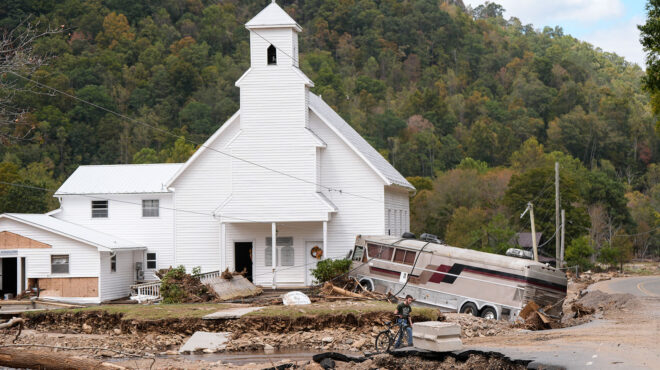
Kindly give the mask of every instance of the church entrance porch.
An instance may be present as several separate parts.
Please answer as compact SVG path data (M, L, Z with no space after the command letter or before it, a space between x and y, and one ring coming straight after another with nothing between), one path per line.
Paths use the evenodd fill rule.
M225 261L221 262L221 270L228 268L235 271L247 270L251 281L256 285L264 287L277 288L291 288L309 286L313 283L310 270L316 267L316 263L323 257L327 238L327 222L315 222L252 223L221 223L221 258ZM314 254L317 258L311 255L311 250L317 247ZM273 239L276 243L273 249Z

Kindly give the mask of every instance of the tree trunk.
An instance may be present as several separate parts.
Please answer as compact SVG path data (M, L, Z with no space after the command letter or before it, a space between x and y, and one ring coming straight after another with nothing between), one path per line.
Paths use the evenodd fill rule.
M45 351L34 351L10 348L0 348L0 365L13 368L42 369L69 370L67 369L87 369L91 370L96 369L126 369L124 367L91 359L87 359L73 356L62 353Z

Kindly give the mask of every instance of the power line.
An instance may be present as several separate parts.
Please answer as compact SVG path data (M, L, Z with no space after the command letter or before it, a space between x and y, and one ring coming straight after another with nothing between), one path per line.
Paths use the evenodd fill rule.
M182 135L178 135L170 131L147 123L133 118L76 96L34 80L11 71L7 72L41 87L55 92L86 104L129 121L145 126L162 133L178 139L181 139L195 145L237 160L286 177L325 189L329 192L337 192L340 194L345 194L360 198L377 202L381 201L370 197L334 188L292 175L287 173L237 156L197 142L190 139Z

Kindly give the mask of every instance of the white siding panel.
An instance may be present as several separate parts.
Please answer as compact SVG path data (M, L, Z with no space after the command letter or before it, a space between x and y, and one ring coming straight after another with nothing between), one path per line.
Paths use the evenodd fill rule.
M0 231L8 231L52 246L52 248L36 249L18 249L19 257L26 257L26 274L28 278L73 277L99 277L99 253L97 248L35 227L23 224L13 220L4 219L0 219ZM69 254L69 274L51 274L51 255L60 255L63 254Z
M130 295L130 285L135 284L134 257L133 251L121 251L116 253L116 271L112 273L110 264L111 258L110 252L101 252L100 265L101 297L101 301L106 301L123 298Z
M357 234L374 235L382 234L384 227L383 207L384 185L380 178L367 164L312 112L310 112L310 128L315 133L327 144L326 148L321 150L321 177L323 185L335 189L341 189L342 193L335 191L330 192L326 190L322 193L339 209L328 223L328 238L327 257L342 257L353 248Z
M389 230L390 235L396 236L400 236L405 232L409 231L409 194L407 190L396 186L385 186L384 216L388 222L386 222L384 232L387 236Z
M147 247L149 252L157 252L157 269L166 268L175 264L174 257L174 225L173 194L124 194L122 195L94 195L93 198L82 196L64 196L61 207L62 211L54 216L58 218L132 241ZM108 199L108 218L91 218L91 200ZM160 208L158 217L142 217L142 200L151 200L158 199ZM145 279L154 280L153 270L147 270L145 265Z
M219 218L214 218L213 214L221 205L227 201L231 193L231 180L232 174L230 157L212 150L206 150L186 170L174 183L176 208L180 210L175 214L176 258L175 265L183 265L190 269L199 266L204 271L212 271L220 268L220 227ZM240 129L238 122L234 122L212 143L207 143L210 147L223 152L228 151L225 145L238 134Z

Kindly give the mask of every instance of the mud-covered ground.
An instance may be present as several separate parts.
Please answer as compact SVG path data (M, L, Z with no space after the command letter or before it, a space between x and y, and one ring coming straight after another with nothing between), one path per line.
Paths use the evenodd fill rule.
M162 356L173 355L194 331L229 331L233 335L225 351L229 352L298 349L314 352L334 351L359 354L372 350L376 334L384 329L383 322L393 319L391 311L381 310L360 312L360 303L352 303L356 308L347 313L312 315L307 311L294 315L246 316L236 320L203 320L199 317L153 319L127 318L123 314L92 310L63 312L49 312L29 316L27 327L14 343L16 329L1 331L0 345L41 345L50 347L34 347L30 349L48 351L64 351L70 355L117 361L129 368L149 368L154 360L149 359L158 356L153 368L261 368L288 363L285 359L277 363L234 366L224 362L192 361ZM568 326L579 324L604 315L612 315L636 309L640 302L631 296L593 292L585 294L586 287L592 282L610 278L611 274L586 275L569 283L569 294L563 307L565 314L561 325ZM397 358L386 355L378 355L361 364L348 364L337 362L337 368L365 369L373 367L422 369L427 368L518 368L520 364L510 363L501 358L476 355L461 360L451 357L438 362L415 358ZM498 343L501 337L504 343L514 343L516 338L530 333L523 325L478 318L462 314L443 314L439 319L461 324L463 344L468 345L484 343ZM593 313L577 314L570 309L576 304L592 309ZM317 364L298 361L297 365L318 369ZM428 313L424 316L412 316L415 321L428 320ZM81 348L76 350L53 349L52 347ZM320 308L331 304L317 303Z

